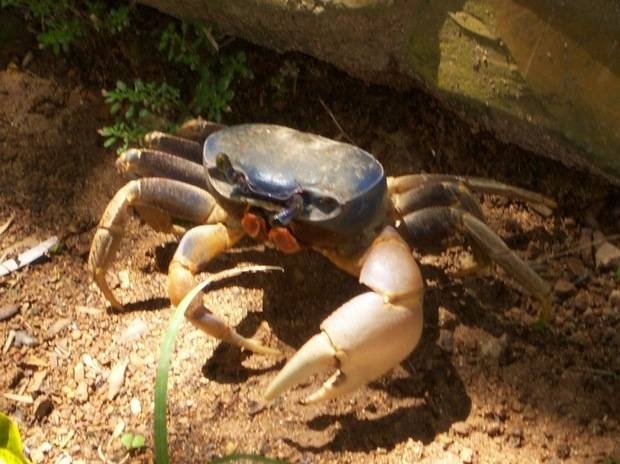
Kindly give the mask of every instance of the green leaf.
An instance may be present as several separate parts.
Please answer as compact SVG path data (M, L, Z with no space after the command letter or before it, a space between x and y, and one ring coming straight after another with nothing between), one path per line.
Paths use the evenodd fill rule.
M145 438L143 435L139 434L135 434L131 442L131 449L139 449L143 447L144 447L145 442Z
M112 146L116 141L116 137L108 137L104 142L103 146L106 148L108 148Z
M620 267L619 265L616 271L616 278L619 282L620 280Z
M127 86L125 83L125 82L119 80L116 84L117 89L122 90L120 91L125 91L127 90Z
M6 415L0 412L0 463L15 464L27 464L28 462L23 453L23 446L17 425Z
M128 432L122 435L120 440L122 445L127 449L131 449L131 446L133 438L133 434Z

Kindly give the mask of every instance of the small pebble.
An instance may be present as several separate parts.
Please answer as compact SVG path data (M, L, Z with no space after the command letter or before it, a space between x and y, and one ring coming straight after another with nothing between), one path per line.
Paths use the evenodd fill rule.
M0 321L8 320L19 312L19 305L15 304L9 304L2 307L0 307Z
M562 299L564 299L576 292L576 288L574 284L563 278L559 278L556 283L553 290L556 295Z
M120 284L120 288L125 290L126 289L130 288L130 284L129 273L127 270L123 270L118 272L118 277Z
M45 338L49 340L49 339L53 338L57 335L64 329L70 325L71 320L66 318L62 318L55 321L49 328L46 332Z
M509 345L508 340L507 334L503 334L502 336L498 338L492 337L485 341L481 343L480 352L482 356L491 360L498 362L506 353Z
M14 343L16 347L26 346L29 347L35 346L39 344L38 340L30 335L25 331L20 330L15 332L14 337Z
M611 305L617 308L620 308L620 290L616 289L615 289L613 290L612 290L609 296L609 301Z
M466 464L469 464L473 462L474 452L471 448L466 447L462 449L461 450L459 454L461 461Z
M89 396L88 387L87 383L84 381L80 381L82 382L79 382L77 387L75 391L75 398L78 402L83 403L87 401Z
M444 351L449 353L453 352L454 348L454 339L453 334L450 330L441 329L439 333L439 337L437 343L438 346Z
M136 416L140 415L141 411L141 404L139 400L139 399L135 397L131 399L130 404L130 411L133 416Z
M147 332L148 326L146 322L142 319L138 318L133 320L126 328L121 334L118 339L119 343L129 343L134 341L140 338L143 334Z
M37 398L34 403L33 407L34 415L36 420L41 419L48 416L54 409L54 405L52 401L48 396L42 395Z
M452 425L452 429L454 433L460 436L465 437L469 436L471 432L471 427L468 423L463 421L458 421L460 422L456 422Z
M107 396L108 400L113 400L117 395L122 387L124 383L125 377L125 373L128 363L127 359L118 363L112 368L108 378L108 391Z
M496 421L491 423L485 427L486 434L492 437L498 436L502 434L501 426L499 422Z
M614 245L606 241L597 247L595 255L596 268L602 270L613 270L617 269L620 264L620 249Z

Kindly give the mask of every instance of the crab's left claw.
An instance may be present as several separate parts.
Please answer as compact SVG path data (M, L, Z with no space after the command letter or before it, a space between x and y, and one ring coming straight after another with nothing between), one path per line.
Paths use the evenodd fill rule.
M422 301L423 285L421 274L408 246L392 228L386 228L372 245L362 260L360 281L372 290L353 298L335 311L321 325L321 332L310 339L293 357L271 383L265 393L266 399L271 399L316 373L332 368L338 369L319 389L307 398L306 403L332 398L354 390L377 378L398 364L410 354L420 339L423 323Z

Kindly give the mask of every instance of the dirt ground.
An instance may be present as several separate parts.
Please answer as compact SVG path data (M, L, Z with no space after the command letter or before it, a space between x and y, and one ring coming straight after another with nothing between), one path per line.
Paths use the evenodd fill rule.
M259 453L292 462L392 463L415 462L435 463L616 462L620 459L620 284L612 270L596 268L591 232L599 231L611 238L620 232L619 191L598 180L501 143L483 131L470 129L432 99L418 92L399 93L358 82L324 65L296 55L281 56L246 45L255 79L242 85L226 122L274 122L330 136L348 138L376 155L390 174L425 171L487 176L547 194L559 201L559 209L546 217L520 203L496 197L481 198L489 224L554 286L555 320L542 332L534 325L539 306L499 269L462 279L457 274L464 248L455 245L439 256L418 254L427 282L424 335L421 344L401 366L347 398L310 406L299 403L323 379L314 379L272 403L264 403L262 392L289 356L317 331L321 321L335 308L362 290L359 284L319 256L305 252L292 256L254 250L250 243L213 261L206 272L214 272L246 263L283 265L285 273L245 276L206 295L210 305L246 335L255 334L286 354L276 359L244 353L213 341L186 323L182 327L172 365L169 399L170 450L174 462L201 462L233 452ZM153 459L152 421L153 387L160 341L171 313L166 293L166 269L176 243L133 219L109 277L126 310L112 311L87 274L85 262L99 216L122 181L114 169L115 154L104 149L96 130L110 121L98 86L77 63L56 60L27 43L0 56L0 225L14 215L13 223L0 237L0 252L17 244L23 248L56 234L63 246L46 259L0 279L0 310L17 304L18 314L0 322L0 409L16 419L33 462L147 462ZM285 61L294 62L302 71L294 89L284 99L274 99L269 79ZM140 432L147 438L146 450L128 457L117 438L122 431ZM115 365L127 362L123 384L114 399L108 399L108 376ZM34 53L34 59L22 65L26 52Z

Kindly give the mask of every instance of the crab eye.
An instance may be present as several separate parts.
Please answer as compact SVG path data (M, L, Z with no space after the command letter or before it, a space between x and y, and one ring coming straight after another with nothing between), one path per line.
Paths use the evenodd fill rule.
M215 164L218 170L225 174L230 173L233 168L229 156L225 153L222 152L217 154L215 160Z
M323 213L328 214L337 209L339 205L336 199L329 197L321 197L318 201L316 205L318 209L322 211Z

